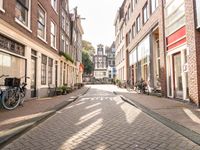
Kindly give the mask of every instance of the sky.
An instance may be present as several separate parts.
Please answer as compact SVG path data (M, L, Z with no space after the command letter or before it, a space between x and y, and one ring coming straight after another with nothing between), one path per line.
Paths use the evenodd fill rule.
M82 20L82 24L84 31L83 39L88 41L92 43L95 48L99 44L108 45L106 46L111 46L111 45L115 38L114 33L115 28L114 27L114 22L116 15L117 11L121 5L123 1L124 0L69 0L70 10L77 6L78 7L78 11L82 18L87 18L84 20Z

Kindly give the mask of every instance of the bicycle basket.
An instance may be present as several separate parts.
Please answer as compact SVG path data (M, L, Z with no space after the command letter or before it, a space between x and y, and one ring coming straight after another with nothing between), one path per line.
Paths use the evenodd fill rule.
M5 86L18 87L20 86L20 79L18 78L5 78Z

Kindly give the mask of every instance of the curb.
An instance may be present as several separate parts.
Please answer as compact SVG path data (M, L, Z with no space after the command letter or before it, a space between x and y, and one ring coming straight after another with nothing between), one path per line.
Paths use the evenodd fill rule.
M132 105L139 109L143 112L150 116L156 120L160 122L166 126L177 132L183 136L190 140L198 145L200 145L200 134L190 129L185 127L185 126L178 124L178 123L171 120L151 110L143 105L142 105L139 103L133 100L131 100L121 95L119 95L122 99L123 100L131 105ZM115 94L117 94L116 91Z
M0 135L0 149L1 149L10 143L14 140L22 135L28 131L35 127L49 118L55 114L56 114L57 111L59 111L70 104L74 102L81 96L86 94L90 88L89 86L83 93L78 95L79 96L71 97L67 100L59 104L54 107L47 110L46 109L46 113L38 117L23 121L22 122L18 124L14 127L12 129L8 130L8 133L3 134L5 135Z

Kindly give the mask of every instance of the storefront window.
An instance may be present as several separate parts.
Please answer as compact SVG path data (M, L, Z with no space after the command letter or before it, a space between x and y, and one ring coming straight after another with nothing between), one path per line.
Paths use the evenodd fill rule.
M141 61L142 71L142 79L146 81L148 81L148 69L147 58L146 58Z
M43 55L42 56L41 70L41 83L42 85L46 85L47 71L47 56Z
M52 84L53 74L53 59L49 58L48 59L48 84Z
M19 78L25 76L25 72L26 70L25 65L26 67L26 61L24 59L17 57L1 52L0 53L0 75L9 75L9 77L15 77ZM4 80L2 79L0 79L0 84L4 84Z

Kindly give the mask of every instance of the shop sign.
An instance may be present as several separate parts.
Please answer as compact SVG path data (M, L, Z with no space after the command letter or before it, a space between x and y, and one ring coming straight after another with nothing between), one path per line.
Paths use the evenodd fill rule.
M4 36L0 34L0 49L8 50L9 51L17 54L20 55L24 56L25 54L25 46L15 41Z

